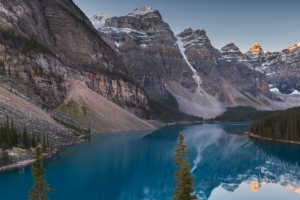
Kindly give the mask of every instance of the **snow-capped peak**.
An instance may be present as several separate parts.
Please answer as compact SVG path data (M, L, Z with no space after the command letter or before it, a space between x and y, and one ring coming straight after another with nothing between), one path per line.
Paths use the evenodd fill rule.
M144 15L148 13L150 13L156 11L149 6L143 6L139 8L136 8L133 12L128 15L129 16L139 16Z
M112 18L102 13L101 14L97 14L95 15L91 18L90 19L91 22L96 29L99 29L105 26L105 23L107 19Z

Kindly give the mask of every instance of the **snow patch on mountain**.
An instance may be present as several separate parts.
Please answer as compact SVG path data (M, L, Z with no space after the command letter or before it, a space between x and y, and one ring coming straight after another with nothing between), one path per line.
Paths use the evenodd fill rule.
M120 47L120 44L116 42L115 43L117 47Z
M273 88L269 90L272 92L277 93L281 94L281 93L278 88Z
M107 27L104 27L100 28L100 31L104 33L113 33L111 32L119 33L123 33L128 34L132 32L140 34L142 36L147 37L146 33L142 32L143 31L139 31L129 28L123 28Z
M176 36L177 39L176 44L177 44L182 55L188 65L195 74L196 71L193 67L189 62L187 59L186 55L185 54L185 50L184 45L186 45L182 42L182 38L178 36Z
M197 72L194 68L189 62L185 53L185 49L184 47L186 44L182 42L182 38L180 36L176 36L177 40L176 42L183 57L188 65L194 73L193 79L194 78L198 85L198 89L196 89L200 91L198 92L203 92L204 94L204 92L201 88L201 83L202 83L201 79L197 73Z
M294 90L295 91L290 94L292 96L300 96L300 92L298 90Z
M184 59L193 72L194 73L193 77L198 85L196 91L192 93L187 93L180 89L177 85L170 83L166 84L166 89L173 94L176 98L179 104L180 109L190 114L203 117L206 119L214 117L220 114L224 111L221 104L212 96L206 93L201 87L202 81L196 70L194 68L189 62L185 53L186 49L186 44L183 40L183 38L178 35L176 36L177 40L176 43ZM199 156L198 161L195 161L196 163L201 160Z
M99 30L100 29L104 27L105 25L106 20L110 18L112 18L102 13L101 14L97 14L95 15L91 18L90 19L91 22L95 28Z
M143 6L139 8L137 8L131 13L127 15L130 16L135 16L133 17L137 16L141 16L149 13L155 12L153 11L156 11L149 6Z

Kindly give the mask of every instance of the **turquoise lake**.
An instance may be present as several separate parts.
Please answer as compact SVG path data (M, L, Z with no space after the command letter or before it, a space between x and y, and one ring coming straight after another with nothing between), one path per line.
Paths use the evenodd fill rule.
M147 131L110 133L93 136L84 143L66 148L52 158L45 162L45 167L47 171L47 183L56 191L48 196L53 200L155 200L165 200L172 199L175 183L173 177L173 173L176 168L173 162L173 152L177 145L177 132L182 131L185 136L185 142L188 146L190 162L196 185L196 193L199 199L220 200L300 200L300 145L296 145L255 139L251 139L243 133L248 129L249 124L194 124L192 125L180 125L168 126L152 132ZM26 199L33 182L31 172L31 167L0 173L0 188L1 200L19 200Z

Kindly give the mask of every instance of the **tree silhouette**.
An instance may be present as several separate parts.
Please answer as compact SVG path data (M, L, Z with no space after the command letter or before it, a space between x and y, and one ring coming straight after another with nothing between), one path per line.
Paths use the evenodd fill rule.
M53 190L49 188L48 189L48 184L45 179L46 172L44 168L43 167L43 162L41 148L39 145L36 149L35 154L35 161L33 164L33 174L32 172L34 179L34 185L32 186L32 190L29 191L29 194L28 199L31 200L48 200L47 193L53 192Z
M194 191L195 186L194 183L194 178L190 170L190 164L187 159L188 153L186 149L187 146L183 143L184 139L184 135L180 132L178 136L178 148L175 149L174 154L175 158L175 162L177 165L177 170L174 174L175 180L177 183L173 198L175 200L192 200L197 199L196 195L192 194Z

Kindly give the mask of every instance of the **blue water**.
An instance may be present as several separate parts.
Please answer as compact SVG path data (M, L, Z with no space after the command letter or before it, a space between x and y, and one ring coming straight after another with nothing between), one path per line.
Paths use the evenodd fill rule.
M44 164L47 171L47 180L50 186L56 191L48 196L53 200L126 200L155 199L160 200L171 199L175 185L173 178L173 173L175 169L173 151L177 144L177 135L180 130L185 134L185 142L188 146L190 154L189 158L194 176L195 174L196 193L200 199L219 200L277 199L300 200L300 193L300 146L296 145L250 139L243 134L250 124L196 124L194 125L178 125L170 126L151 132L133 132L111 133L92 136L86 143L66 148ZM18 200L25 199L32 184L31 167L23 169L0 173L0 200Z

